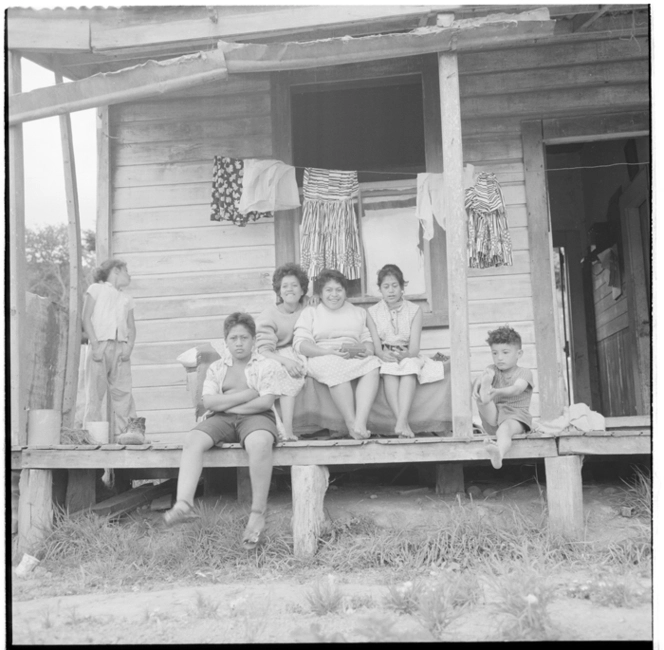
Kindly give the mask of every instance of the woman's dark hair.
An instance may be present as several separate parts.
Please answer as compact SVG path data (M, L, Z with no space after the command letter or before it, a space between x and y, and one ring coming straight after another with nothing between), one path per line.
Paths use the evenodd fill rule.
M378 271L378 282L377 280L378 287L380 287L385 278L389 276L393 276L399 284L402 290L404 289L406 283L404 279L403 274L399 267L393 264L387 264Z
M256 335L256 325L254 319L250 314L241 312L234 312L227 317L224 322L224 338L227 338L230 332L235 326L240 325L244 326L254 339Z
M275 270L272 280L272 285L277 297L277 304L284 302L280 295L281 283L285 277L290 276L296 277L298 281L303 294L300 299L301 303L308 291L309 281L308 276L298 264L294 263L286 263Z
M112 258L105 261L93 271L93 278L94 282L106 282L113 268L126 269L128 265L124 261Z
M332 269L323 269L316 279L314 286L315 293L321 295L324 286L330 281L335 281L342 285L345 291L348 291L348 280L342 272Z
M486 341L490 345L503 344L513 345L520 349L522 348L522 341L520 335L512 328L508 325L504 325L494 330L488 332L489 336Z

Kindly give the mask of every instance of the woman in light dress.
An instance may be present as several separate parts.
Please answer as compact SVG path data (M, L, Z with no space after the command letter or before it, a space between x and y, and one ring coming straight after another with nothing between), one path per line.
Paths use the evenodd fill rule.
M388 263L378 273L378 285L383 299L368 309L369 314L368 325L377 355L382 361L380 372L383 378L387 401L396 418L395 432L401 437L411 438L414 434L409 425L408 418L418 382L422 384L442 380L444 376L444 365L420 354L420 345L423 317L421 308L403 297L406 282L399 267Z
M295 397L303 387L306 375L306 359L292 348L295 325L306 303L309 278L298 264L288 263L276 268L272 281L273 288L277 297L276 304L264 310L257 319L256 345L258 353L281 364L281 372L277 373L276 381L281 393L280 400L282 424L278 422L277 427L282 440L296 440L293 430L293 421Z
M356 439L370 438L371 433L367 428L367 420L378 389L380 360L374 354L374 346L371 334L367 326L367 312L347 301L348 279L337 270L324 269L316 280L315 293L320 296L320 303L316 306L305 307L296 323L293 344L294 349L307 357L307 374L319 382L328 386L333 402L341 414L351 436ZM352 379L359 379L353 392Z

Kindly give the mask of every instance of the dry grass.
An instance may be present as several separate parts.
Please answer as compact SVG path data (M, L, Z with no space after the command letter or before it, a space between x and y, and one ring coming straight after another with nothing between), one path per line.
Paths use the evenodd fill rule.
M330 574L325 578L317 581L309 591L307 591L305 596L311 611L319 616L337 612L341 609L344 597L340 589L334 576Z

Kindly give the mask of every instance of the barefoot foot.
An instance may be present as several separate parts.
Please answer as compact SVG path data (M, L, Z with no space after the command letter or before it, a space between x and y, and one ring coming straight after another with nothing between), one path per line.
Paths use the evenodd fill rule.
M348 431L353 439L362 440L370 438L371 432L367 429L363 429L353 428Z
M395 433L401 438L414 438L414 433L410 427L408 423L402 424L397 423L395 429Z
M489 440L484 441L484 445L489 456L492 465L494 469L500 469L502 466L502 456L498 447L495 442Z

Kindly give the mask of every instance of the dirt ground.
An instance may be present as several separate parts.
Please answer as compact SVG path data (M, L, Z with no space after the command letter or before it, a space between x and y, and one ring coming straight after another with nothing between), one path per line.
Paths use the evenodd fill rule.
M11 630L14 644L137 644L285 642L301 641L436 640L415 615L398 613L387 606L388 586L394 582L393 572L383 569L334 576L344 600L339 611L320 616L312 612L306 597L316 581L326 576L319 568L293 576L267 572L251 580L233 581L201 570L184 583L155 585L149 590L135 586L128 592L60 595L53 578L40 566L27 577L12 576ZM570 596L569 587L590 578L590 571L561 571L553 576L557 594L548 611L561 639L598 640L651 640L652 632L651 576L644 569L632 571L629 578L643 598L631 607L612 607ZM356 516L370 517L380 527L403 528L420 527L452 517L460 504L453 499L439 499L432 490L417 486L332 484L325 503L332 520ZM584 487L584 504L588 540L608 541L625 537L640 524L636 519L620 516L619 489L606 484ZM536 517L542 514L546 501L542 487L531 482L518 486L492 485L497 494L464 502L463 507L476 508L481 516L501 518L515 506L525 515ZM477 641L497 639L500 618L492 614L488 599L468 607L445 629L442 640ZM283 524L290 519L290 495L280 491L270 497L270 525ZM432 567L432 580L438 577L442 569ZM487 489L480 481L477 488Z

